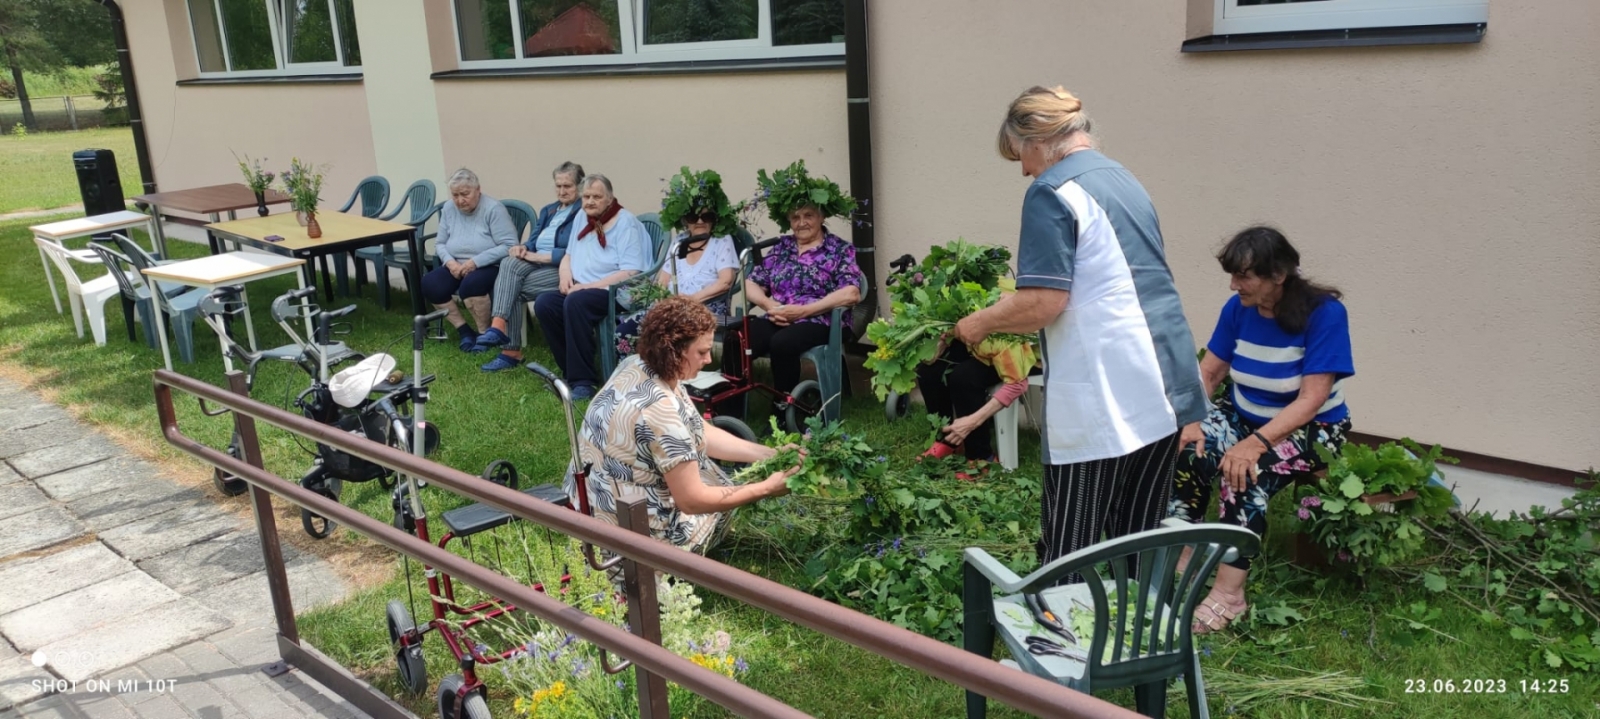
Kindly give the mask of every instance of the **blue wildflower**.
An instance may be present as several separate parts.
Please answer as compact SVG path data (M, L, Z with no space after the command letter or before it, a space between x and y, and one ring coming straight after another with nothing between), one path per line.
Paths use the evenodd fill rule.
M902 538L898 537L893 541L892 547L894 551L899 551L901 547L902 543Z
M1202 655L1206 657L1212 656L1212 649L1208 646L1203 646L1201 650Z
M736 658L735 660L734 667L737 672L742 673L748 670L748 664L741 658Z
M875 502L875 498L871 495L865 495L864 500L865 504L869 506L873 505Z
M615 682L617 689L625 689L625 682L619 679Z
M918 558L925 558L927 553L925 548L919 547L916 549Z

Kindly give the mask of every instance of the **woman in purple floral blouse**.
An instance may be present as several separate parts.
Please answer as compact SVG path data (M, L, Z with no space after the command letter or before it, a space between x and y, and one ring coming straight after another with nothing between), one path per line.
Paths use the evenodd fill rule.
M743 286L750 303L766 311L765 316L752 316L749 322L749 339L753 357L770 356L776 390L788 393L800 382L800 354L816 346L827 344L832 310L837 307L851 307L860 301L864 278L858 266L853 245L825 230L823 212L815 205L802 205L787 212L790 234L782 236L765 254L764 259L752 268ZM723 373L737 377L742 369L737 337L732 339L736 346L723 349ZM846 331L851 327L851 312L847 309L842 315Z

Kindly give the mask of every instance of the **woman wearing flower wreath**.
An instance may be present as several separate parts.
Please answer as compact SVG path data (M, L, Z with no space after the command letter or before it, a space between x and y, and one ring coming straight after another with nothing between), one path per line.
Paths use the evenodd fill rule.
M764 169L757 174L761 201L767 206L769 217L786 232L752 269L743 286L749 302L765 310L765 316L749 318L749 342L752 359L770 355L775 389L786 394L799 383L802 353L828 342L832 309L846 307L841 317L847 333L851 325L851 307L861 300L864 277L857 264L854 246L828 231L823 222L831 216L847 217L856 208L856 201L825 177L811 178L801 160L769 177ZM741 347L724 347L722 367L724 373L736 377L742 372ZM719 407L719 413L737 414L737 407Z
M1338 454L1351 425L1342 387L1354 373L1347 313L1339 290L1307 280L1299 272L1300 255L1278 229L1253 226L1235 235L1216 256L1223 269L1232 276L1230 287L1236 294L1226 302L1199 368L1208 396L1229 376L1234 384L1203 421L1204 441L1178 455L1171 514L1191 522L1203 522L1213 485L1220 481L1219 521L1241 525L1262 536L1266 533L1268 500L1293 482L1293 476L1321 467L1313 446L1320 445ZM1193 631L1201 635L1224 628L1246 610L1245 585L1250 567L1249 558L1218 566L1216 579L1206 600L1196 609Z
M739 263L732 235L738 224L737 214L722 188L719 173L709 170L692 173L684 166L679 175L673 177L659 216L661 224L679 231L670 246L675 251L670 253L655 281L662 287L673 288L676 284L676 294L704 304L720 322L729 315L729 290L733 287ZM619 350L623 338L634 338L647 306L618 321ZM633 348L628 346L622 354L631 354Z
M621 494L642 494L648 505L652 536L685 549L702 553L716 542L729 510L761 499L788 494L786 481L799 467L777 472L760 481L734 486L713 460L752 463L773 457L778 450L738 438L703 419L681 382L696 375L710 361L716 320L701 302L676 295L659 301L646 313L640 325L639 354L624 359L587 408L580 434L580 458L594 469L587 479L588 502L596 518L616 524L616 501ZM576 500L578 489L569 474L565 491Z

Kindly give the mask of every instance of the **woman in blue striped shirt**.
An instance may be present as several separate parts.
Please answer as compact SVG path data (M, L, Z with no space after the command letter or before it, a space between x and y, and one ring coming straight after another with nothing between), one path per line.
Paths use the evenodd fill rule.
M1236 294L1225 304L1200 366L1206 392L1212 395L1226 376L1233 384L1203 422L1204 444L1182 452L1178 458L1171 513L1192 522L1203 522L1214 484L1220 483L1219 521L1238 524L1264 536L1269 498L1292 483L1293 476L1320 467L1314 444L1338 452L1351 425L1342 386L1354 373L1347 315L1339 290L1310 281L1300 274L1299 254L1278 229L1254 226L1237 234L1216 256L1224 270L1232 275L1230 287ZM1194 632L1202 634L1224 628L1247 609L1245 590L1249 559L1221 565L1210 594L1196 611Z

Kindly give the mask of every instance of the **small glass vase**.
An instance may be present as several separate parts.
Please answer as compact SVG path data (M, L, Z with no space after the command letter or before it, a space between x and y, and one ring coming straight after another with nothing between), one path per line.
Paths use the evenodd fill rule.
M264 191L254 191L254 197L256 201L256 209L259 216L264 217L270 213L266 203Z

